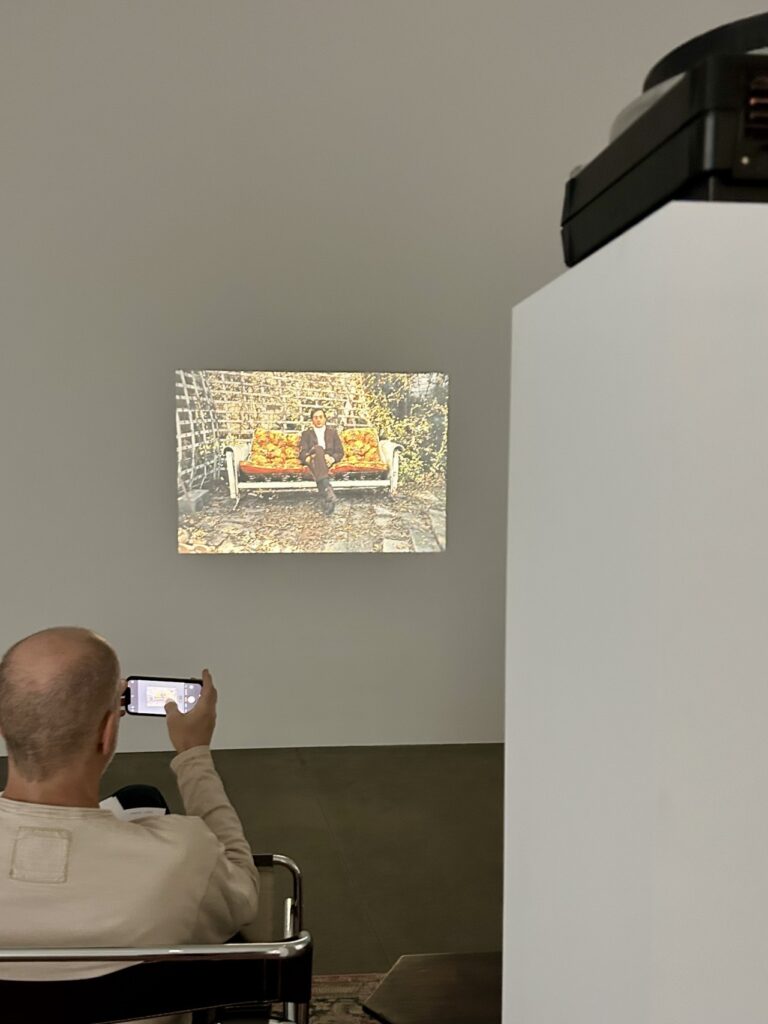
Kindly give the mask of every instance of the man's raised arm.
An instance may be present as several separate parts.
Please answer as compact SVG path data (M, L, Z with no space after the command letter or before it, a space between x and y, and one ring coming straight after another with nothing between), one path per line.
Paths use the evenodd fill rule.
M210 879L208 893L200 912L200 942L205 933L216 933L217 938L226 938L255 917L259 886L259 877L239 818L228 798L211 756L210 745L216 720L217 693L208 669L202 672L203 687L199 702L189 713L182 714L174 702L166 703L167 723L170 737L178 753L171 763L186 813L189 817L199 817L223 848Z

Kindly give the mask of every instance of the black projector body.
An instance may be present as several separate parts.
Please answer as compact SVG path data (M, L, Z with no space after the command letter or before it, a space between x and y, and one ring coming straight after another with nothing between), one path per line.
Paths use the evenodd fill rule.
M567 182L561 228L565 263L573 266L669 200L768 202L768 56L757 54L716 54L706 57L662 85L659 81L645 88L665 91L621 131L595 159L575 172Z

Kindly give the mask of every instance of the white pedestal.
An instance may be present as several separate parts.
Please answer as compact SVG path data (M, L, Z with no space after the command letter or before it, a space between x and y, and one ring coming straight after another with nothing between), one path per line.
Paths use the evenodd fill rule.
M513 318L508 619L504 1022L508 1024L765 1024L768 1020L768 205L672 203L518 307Z

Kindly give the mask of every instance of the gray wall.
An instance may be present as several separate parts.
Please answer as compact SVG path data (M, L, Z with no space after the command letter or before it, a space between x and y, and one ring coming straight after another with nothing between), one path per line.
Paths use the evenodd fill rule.
M471 2L198 2L4 1L0 6L0 116L3 145L0 202L0 303L3 337L0 424L6 458L2 506L3 646L47 623L87 623L113 640L128 671L186 674L210 664L222 688L218 744L227 747L500 741L502 733L504 571L510 305L561 271L557 228L564 179L570 167L597 152L613 114L637 93L644 71L662 52L699 30L751 10L742 3L671 1L654 5ZM431 557L316 556L197 558L176 555L172 371L175 367L442 370L451 374L448 553ZM165 747L158 723L132 722L123 729L122 750Z

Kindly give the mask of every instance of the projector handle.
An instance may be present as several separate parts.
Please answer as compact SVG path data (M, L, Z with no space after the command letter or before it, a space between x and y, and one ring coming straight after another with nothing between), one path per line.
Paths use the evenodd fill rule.
M768 47L768 13L762 13L738 20L711 30L692 39L674 49L655 64L646 77L643 86L644 92L677 75L682 74L708 57L723 54L742 54Z

